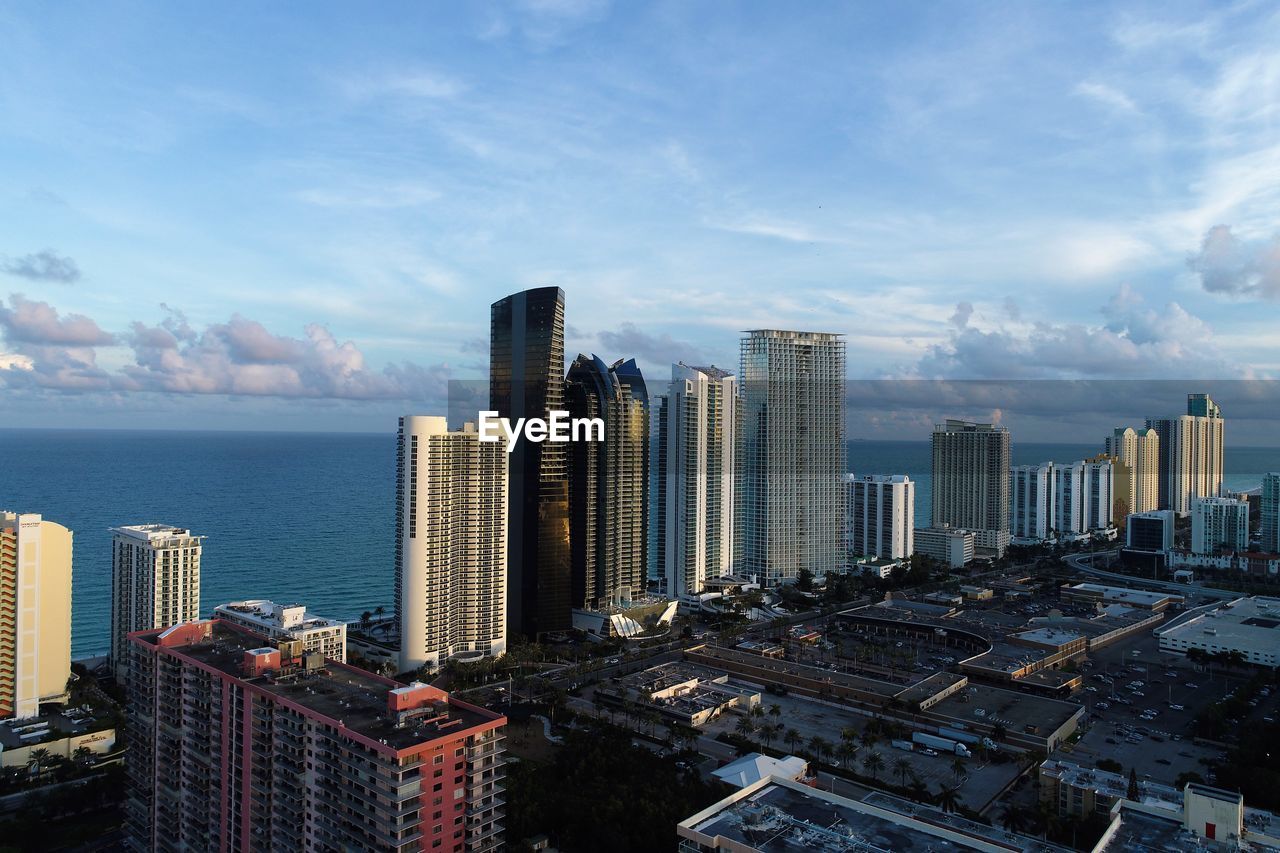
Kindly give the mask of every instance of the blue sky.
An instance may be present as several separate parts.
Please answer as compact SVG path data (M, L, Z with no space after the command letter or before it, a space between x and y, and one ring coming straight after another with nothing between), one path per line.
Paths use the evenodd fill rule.
M522 288L556 283L567 291L568 352L637 357L649 377L663 378L676 358L735 365L739 330L767 326L844 332L852 378L1271 378L1280 373L1280 51L1280 9L1273 4L620 3L539 0L510 4L251 4L5 3L0 19L0 426L392 429L397 413L441 411L446 380L484 377L490 301Z

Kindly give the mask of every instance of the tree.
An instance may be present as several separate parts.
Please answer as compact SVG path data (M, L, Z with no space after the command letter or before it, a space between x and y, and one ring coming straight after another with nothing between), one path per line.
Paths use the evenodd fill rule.
M73 755L73 759L76 764L83 766L87 766L92 763L94 755L93 751L88 746L80 746L75 749Z
M856 754L856 750L852 743L843 740L836 748L835 754L842 768L847 768L848 761Z
M755 728L749 717L743 716L738 718L735 728L736 732L745 738L749 738L754 733Z
M785 739L790 745L792 751L794 752L797 744L802 740L802 735L794 728L790 728L786 730Z
M28 766L34 774L39 775L48 764L51 758L51 754L47 748L38 748L31 751L28 758Z
M893 768L899 779L900 785L906 786L908 777L912 774L912 767L910 761L902 757L898 757L893 764Z
M963 760L957 756L953 761L951 767L957 786L967 775L967 769Z
M771 724L765 723L760 726L759 731L760 737L763 744L768 747L778 732L778 728Z
M768 713L774 720L776 723L782 717L782 709L780 705L774 702L770 707Z
M1131 767L1130 771L1126 796L1130 801L1137 801L1139 797L1139 791L1136 772L1136 769Z
M935 798L935 802L943 811L948 813L957 811L960 805L960 798L958 794L958 788L942 786Z
M801 568L798 572L796 586L799 591L807 593L813 591L814 575L812 571L806 568Z
M929 794L927 786L917 778L914 778L908 787L908 793L911 798L918 802L924 802L929 798Z
M372 616L372 612L365 610L360 617L361 628L367 630L370 626Z
M1007 727L1002 723L998 722L994 724L992 732L992 739L997 742L1001 742L1008 736Z
M1027 826L1027 813L1016 805L1011 803L1005 806L998 818L1002 827L1012 833L1018 833Z
M826 739L818 736L816 745L817 753L820 760L825 761L828 754L832 751L833 747L832 743Z
M878 780L878 774L884 767L884 761L878 752L872 751L862 760L862 767L874 780Z
M861 734L862 745L869 749L873 747L879 741L876 733L869 725Z

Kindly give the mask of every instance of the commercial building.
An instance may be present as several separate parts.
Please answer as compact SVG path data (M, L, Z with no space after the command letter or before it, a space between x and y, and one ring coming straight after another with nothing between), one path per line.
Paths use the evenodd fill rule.
M757 753L749 753L711 772L712 777L738 788L747 787L771 776L801 782L809 777L808 762L799 756L789 755L779 759Z
M0 718L25 719L39 715L41 702L65 702L70 670L72 571L72 533L62 525L43 519L41 515L0 511Z
M508 455L505 440L482 442L471 424L458 431L449 431L444 417L406 416L400 419L397 458L395 613L400 635L399 672L407 672L423 666L438 667L452 656L474 657L503 654L507 643L506 547L507 521Z
M932 558L952 568L959 568L973 560L975 553L975 534L971 531L947 527L931 527L916 530L914 534L915 552Z
M128 697L128 792L125 829L133 850L303 850L484 851L501 849L502 839L505 717L457 700L438 688L419 683L404 685L300 650L298 641L282 640L271 646L265 638L218 619L130 635L132 655Z
M1210 654L1238 652L1248 663L1273 669L1280 665L1280 599L1258 596L1211 604L1188 611L1155 632L1161 651L1184 653L1195 649Z
M228 603L214 607L214 617L237 624L271 639L289 639L301 641L303 652L316 652L331 660L346 662L346 623L340 620L328 619L307 612L305 604L278 604L269 600L256 599Z
M932 503L931 526L935 528L950 526L973 531L976 546L1002 554L1009 543L1010 471L1011 438L1007 428L991 424L949 419L934 427L932 434Z
M843 547L845 448L845 342L839 334L755 329L741 340L742 422L739 463L736 573L755 577L766 588L794 580L802 568L820 576L839 571L845 562Z
M1066 601L1086 603L1100 603L1106 605L1118 604L1133 608L1161 612L1175 604L1181 604L1184 600L1183 596L1161 592L1154 592L1138 589L1108 586L1089 582L1072 584L1063 584L1060 590L1060 597Z
M200 609L200 575L203 537L191 534L188 529L162 524L144 524L112 528L112 598L111 663L117 681L122 683L127 676L128 652L127 635L134 631L165 627L198 618Z
M848 485L846 529L848 540L845 548L852 557L868 557L898 560L908 559L915 551L914 539L915 525L915 483L906 475L849 475L845 478Z
M1067 761L1050 759L1043 762L1038 770L1039 788L1039 800L1061 817L1087 818L1097 813L1108 815L1116 805L1127 798L1129 786L1127 776L1113 772L1084 767ZM1181 810L1182 792L1176 788L1147 781L1137 781L1138 788L1137 795L1142 800L1159 802L1171 809Z
M702 594L708 578L728 576L733 570L737 432L739 415L736 379L731 373L716 367L693 367L680 363L672 366L672 377L666 395L659 397L657 420L657 473L653 481L656 491L652 524L656 528L654 561L657 577L665 582L668 597Z
M1010 469L1010 532L1012 540L1020 544L1032 544L1054 539L1054 485L1053 481L1054 465L1051 461L1043 463L1015 466Z
M646 588L649 506L649 400L645 381L634 359L606 364L597 356L578 355L568 370L565 392L567 408L573 418L598 418L604 422L604 439L569 443L571 602L574 608L597 610L623 606L644 594Z
M1273 472L1265 475L1261 484L1260 507L1260 527L1261 539L1260 546L1262 551L1274 554L1280 554L1280 473Z
M1248 550L1249 518L1249 501L1222 497L1194 498L1191 503L1192 529L1192 540L1191 551L1196 554L1212 554L1223 550L1232 551Z
M1188 396L1186 415L1170 418L1148 418L1145 425L1158 434L1159 474L1159 508L1172 510L1182 517L1190 514L1192 498L1219 496L1222 484L1224 449L1224 420L1220 409L1207 395L1193 394Z
M1130 427L1116 429L1105 441L1105 454L1115 458L1124 469L1123 477L1117 477L1117 499L1124 503L1123 514L1140 513L1158 509L1160 497L1159 490L1160 472L1159 433L1148 426L1136 431Z
M1174 545L1175 516L1172 510L1154 510L1130 515L1126 523L1126 547L1131 550L1149 552L1166 552L1172 550Z
M568 630L571 626L571 585L567 451L564 443L519 441L509 456L509 509L507 527L507 635L534 638L541 634ZM549 418L551 410L564 411L564 292L556 286L520 291L491 305L490 366L490 409L513 422L520 418Z
M732 682L728 672L680 661L659 665L598 685L594 693L596 701L606 707L617 709L637 707L653 711L664 720L695 726L702 725L728 711L747 713L760 704L762 694L756 688Z

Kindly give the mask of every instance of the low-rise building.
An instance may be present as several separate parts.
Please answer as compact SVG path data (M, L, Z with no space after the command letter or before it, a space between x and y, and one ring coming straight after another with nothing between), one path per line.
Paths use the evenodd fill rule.
M1132 550L1146 552L1167 552L1174 548L1175 516L1172 510L1153 510L1145 512L1130 514L1126 522L1126 547Z
M1280 599L1257 596L1215 603L1186 612L1166 626L1155 631L1161 650L1185 654L1194 649L1210 654L1237 652L1249 663L1274 669L1280 666Z
M801 757L790 755L780 758L776 758L752 752L712 771L712 776L738 788L745 788L771 776L801 782L809 778L808 762Z
M1164 592L1154 592L1145 590L1121 587L1116 587L1087 582L1072 584L1064 584L1059 591L1062 600L1087 603L1119 604L1134 608L1150 610L1160 612L1175 604L1181 604L1184 600L1183 596Z
M952 568L960 568L974 559L976 543L975 535L972 531L944 526L916 529L914 538L915 552L932 558Z
M318 652L326 658L342 662L346 661L347 626L345 622L318 616L307 612L305 604L278 604L268 600L246 600L216 606L214 616L232 622L274 640L284 638L301 641L304 652Z

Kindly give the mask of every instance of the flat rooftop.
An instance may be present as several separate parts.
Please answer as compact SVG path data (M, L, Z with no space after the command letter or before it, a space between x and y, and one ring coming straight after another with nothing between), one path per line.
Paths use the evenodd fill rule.
M189 538L193 540L203 540L204 536L192 536L189 530L175 526L155 523L154 524L127 525L110 528L110 532L117 534L148 541L159 539L182 538Z
M1026 726L1035 726L1041 735L1055 731L1081 711L1083 707L1077 703L1059 700L1018 691L999 688L970 682L965 688L928 709L927 715L948 717L970 724L1002 722L1011 734L1026 733ZM974 712L981 708L984 713L981 717Z
M1228 646L1243 650L1274 650L1280 646L1280 598L1251 597L1233 600L1201 611L1184 619L1180 619L1157 631L1158 637L1193 642L1208 642L1222 646Z
M1151 814L1122 806L1118 817L1119 823L1110 840L1094 853L1166 853L1170 851L1204 849L1196 846L1194 835L1183 827L1181 815L1166 817Z
M793 674L800 677L811 678L847 688L884 696L887 700L900 693L906 685L884 681L779 659L764 657L757 654L707 645L694 647L688 652L728 663L738 663L762 669Z
M1183 600L1182 596L1171 593L1110 586L1087 582L1064 585L1063 592L1073 592L1100 597L1105 601L1150 608L1163 603L1169 603Z
M223 621L214 620L208 637L194 643L171 647L167 651L234 677L261 690L281 697L304 707L349 730L398 750L407 748L499 719L500 715L450 700L439 704L438 715L424 718L419 724L396 728L388 712L388 695L391 690L404 686L351 666L327 660L323 669L311 673L280 677L265 676L242 678L242 663L245 652L270 645L263 637ZM160 632L142 635L142 640L154 644Z

